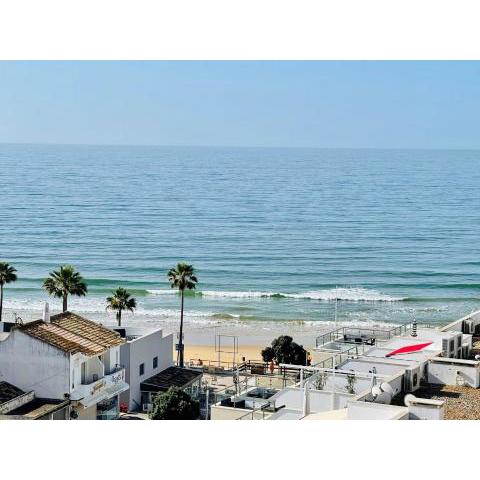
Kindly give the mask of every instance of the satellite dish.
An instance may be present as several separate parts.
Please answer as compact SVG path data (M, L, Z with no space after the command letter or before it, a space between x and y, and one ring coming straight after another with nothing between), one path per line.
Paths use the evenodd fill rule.
M385 382L380 385L376 385L372 387L371 392L373 397L373 401L377 403L389 404L393 398L394 392L392 388L388 383Z
M409 407L411 403L415 401L416 399L416 397L412 394L407 394L404 398L404 402L405 406Z
M371 389L371 393L374 398L374 402L378 396L379 397L382 394L382 390L381 390L380 386L376 385Z
M392 397L393 397L394 393L394 391L390 384L385 382L383 383L382 383L380 387L383 391L384 392L388 394Z
M474 358L476 359L474 360L480 360L480 355L478 354L477 355L476 354Z

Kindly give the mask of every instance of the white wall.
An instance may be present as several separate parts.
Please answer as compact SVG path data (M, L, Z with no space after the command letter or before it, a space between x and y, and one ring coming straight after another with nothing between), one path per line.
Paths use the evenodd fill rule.
M424 402L421 398L417 398L416 400L409 405L409 418L415 420L444 420L444 406L443 402L434 402L437 404L432 404L432 400L427 400Z
M480 385L480 366L478 362L471 361L471 363L457 362L431 361L428 365L428 382L433 384L456 385L457 383L457 372L461 372L463 378L466 384L477 389Z
M335 393L332 399L332 392L321 390L315 390L311 389L309 392L309 407L310 413L315 413L344 408L349 400L353 400L354 396L346 393ZM277 408L285 405L285 408L295 410L303 410L304 388L289 387L279 392L269 399L271 401L275 400L275 405Z
M237 420L241 417L245 417L249 420L252 420L251 410L221 406L219 405L211 405L210 420ZM257 420L263 419L262 412L253 412L253 419L259 419ZM266 417L271 414L266 414L265 419Z
M173 365L173 335L163 336L162 330L154 330L145 335L121 345L120 350L120 362L126 369L126 382L130 385L130 389L120 395L120 402L124 403L128 403L130 409L135 410L141 408L141 402L140 383L148 378ZM143 376L139 376L139 365L144 362L145 367ZM158 357L158 367L153 369L153 357ZM127 327L127 335L132 334ZM139 328L133 331L140 332Z
M78 414L78 420L96 420L97 414L97 405L93 405L93 406L86 408L79 408L75 410Z
M347 414L347 420L381 420L408 419L409 413L408 409L404 407L380 404L353 401L348 403Z
M13 330L6 339L0 342L0 381L6 381L26 391L34 390L37 397L63 399L65 393L70 393L70 355L46 343L36 339L18 330Z
M114 370L117 365L120 365L120 347L116 346L111 348L103 354L102 358L104 365L105 370L105 374L110 374Z

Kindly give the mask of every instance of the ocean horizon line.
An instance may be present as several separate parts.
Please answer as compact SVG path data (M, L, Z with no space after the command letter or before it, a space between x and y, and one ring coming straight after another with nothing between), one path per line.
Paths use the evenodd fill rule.
M208 144L165 144L143 143L101 143L57 142L40 142L26 141L24 142L0 141L0 146L49 146L53 147L57 146L74 147L130 147L153 148L176 148L225 149L244 149L287 150L333 150L348 151L352 150L375 151L460 151L480 151L480 146L393 146L314 146L300 145L296 146L274 145L243 145L221 144L214 145Z

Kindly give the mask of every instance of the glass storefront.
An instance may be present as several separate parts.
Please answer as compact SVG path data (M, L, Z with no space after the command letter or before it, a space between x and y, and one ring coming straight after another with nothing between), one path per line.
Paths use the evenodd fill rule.
M119 414L119 407L118 394L113 397L102 401L97 404L97 420L113 420L118 418Z

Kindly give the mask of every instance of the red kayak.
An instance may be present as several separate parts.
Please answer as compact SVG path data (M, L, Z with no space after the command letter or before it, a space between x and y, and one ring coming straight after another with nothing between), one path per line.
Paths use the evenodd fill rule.
M385 355L385 357L390 357L395 355L413 353L413 352L417 352L428 346L432 344L434 342L426 342L428 343L424 343L406 346L400 348L392 351Z

